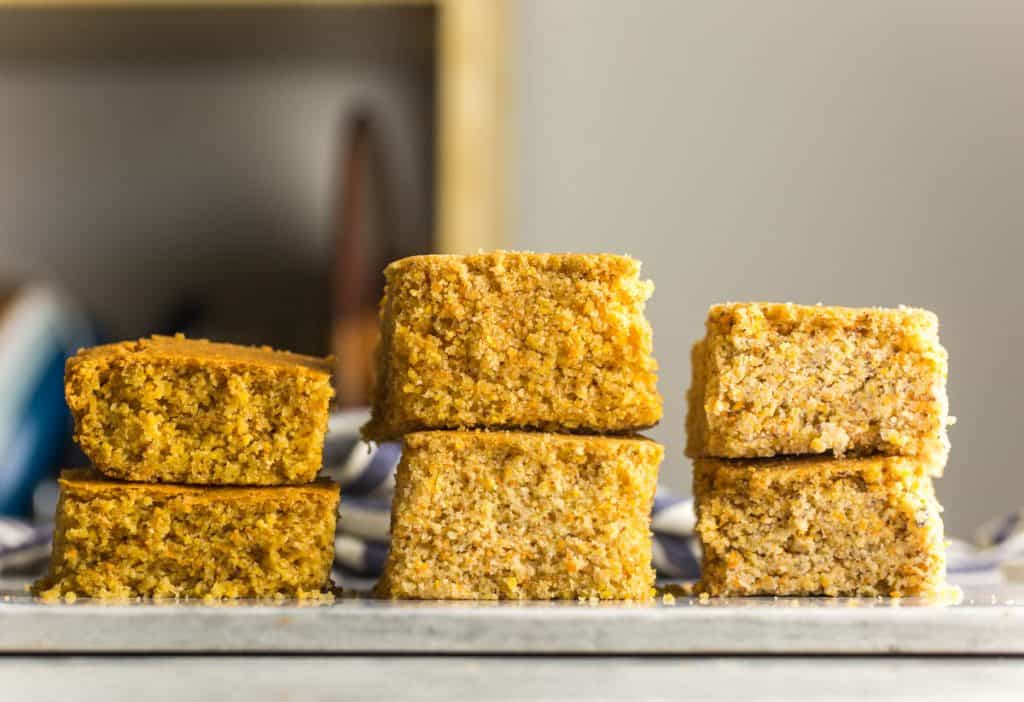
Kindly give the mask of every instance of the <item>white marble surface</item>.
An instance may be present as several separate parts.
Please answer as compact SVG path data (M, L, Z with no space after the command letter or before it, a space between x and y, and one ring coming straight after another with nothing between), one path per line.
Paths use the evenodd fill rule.
M800 598L698 599L678 598L674 604L653 604L394 602L347 597L329 605L231 603L218 606L175 603L96 604L80 600L72 604L43 604L19 593L0 597L0 653L369 653L460 654L498 653L521 654L891 654L1024 654L1024 585L997 587L966 587L962 601L955 604L918 600Z
M0 701L67 701L224 699L265 700L619 700L631 699L770 700L1019 700L1024 686L1024 656L980 655L1024 651L1024 586L966 585L963 602L945 606L913 600L716 600L705 604L680 597L673 606L556 604L388 603L346 599L328 607L159 605L41 604L21 594L20 582L0 583L0 652ZM914 653L948 655L821 655L851 653ZM615 656L613 652L676 654ZM73 649L88 656L55 654ZM227 651L259 653L255 655L227 655ZM489 651L519 655L478 655Z
M193 699L206 700L413 700L480 701L528 699L549 700L633 700L660 699L771 701L790 702L798 700L847 701L877 699L906 701L941 700L1018 701L1024 688L1024 660L973 658L849 658L557 657L411 657L407 656L273 657L48 657L0 657L1 698L6 702L142 700L176 702Z

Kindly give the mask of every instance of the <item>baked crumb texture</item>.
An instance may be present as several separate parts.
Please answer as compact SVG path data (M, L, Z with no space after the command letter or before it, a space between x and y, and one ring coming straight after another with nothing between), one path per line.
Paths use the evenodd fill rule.
M928 595L942 590L945 572L943 527L928 465L915 458L878 456L840 459L810 457L772 460L741 460L697 459L694 468L694 487L698 514L697 531L703 547L702 577L696 591L716 596L777 595L884 596Z
M603 254L542 254L499 251L466 256L442 255L418 256L395 261L385 269L386 287L380 315L382 333L371 420L363 429L365 437L374 440L395 439L408 432L429 429L498 428L604 434L630 432L655 425L662 416L662 400L656 388L657 368L652 353L652 331L643 311L654 285L639 278L640 263L628 257Z
M867 455L875 453L921 457L935 474L941 472L948 452L947 353L939 342L937 317L931 312L918 309L859 309L767 303L735 303L712 306L708 314L706 336L693 349L693 381L689 394L687 454L692 457L708 456L736 458L799 454Z
M419 599L615 599L650 600L654 595L651 561L650 513L663 447L645 438L620 438L497 431L431 431L406 435L397 477L392 516L392 545L377 593L385 597Z
M44 599L72 601L76 596L119 599L141 597L164 598L322 598L329 583L339 491L336 484L323 480L302 486L249 488L161 485L112 481L91 470L70 470L62 475L53 555L49 574L34 585L34 591Z
M200 484L272 485L312 482L320 468L330 400L333 395L329 361L276 351L173 337L155 337L82 350L67 362L65 382L66 398L75 419L75 438L94 466L106 475L124 480Z

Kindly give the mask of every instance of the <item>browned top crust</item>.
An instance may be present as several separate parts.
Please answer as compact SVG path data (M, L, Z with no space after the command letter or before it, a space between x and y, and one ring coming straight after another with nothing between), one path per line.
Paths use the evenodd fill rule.
M639 275L640 262L628 256L603 253L544 253L499 250L466 255L450 254L432 254L411 256L393 262L386 267L384 272L386 277L402 275L406 270L425 267L433 268L441 266L464 266L472 271L485 270L491 271L505 267L524 266L545 272L572 273L587 277L618 277Z
M821 479L823 475L856 473L862 476L912 476L916 477L932 475L933 467L929 459L917 457L880 455L838 458L828 455L808 455L770 458L737 459L699 458L694 460L695 470L713 471L720 481L733 479L745 482L755 477L765 480L783 479L803 483Z
M567 445L574 445L599 449L614 449L626 446L649 449L656 452L663 451L661 445L646 437L639 435L613 435L609 436L497 430L429 430L411 433L404 436L403 441L407 447L414 449L427 447L436 442L447 444L457 442L484 447L515 446L528 450L532 447Z
M284 368L313 375L329 375L332 367L332 359L307 356L285 351L275 350L268 346L253 347L198 339L189 339L180 334L171 337L157 335L135 341L125 341L82 349L68 361L68 369L80 363L135 356L144 360L157 359L209 365Z
M124 493L136 492L153 496L172 497L190 497L200 502L245 501L264 501L268 499L280 500L289 498L300 499L313 495L339 495L339 485L328 478L319 478L313 482L299 485L264 486L254 487L215 485L193 485L120 481L107 478L93 468L73 468L62 471L59 481L62 490L74 491L76 495L91 493L98 495L116 491Z
M767 302L729 302L712 305L709 310L707 322L708 330L726 334L735 326L753 324L759 321L769 324L779 332L808 331L819 329L855 329L862 330L872 327L892 328L896 326L917 328L926 334L936 334L938 329L938 317L932 312L924 309L901 306L893 308L867 307L863 308Z

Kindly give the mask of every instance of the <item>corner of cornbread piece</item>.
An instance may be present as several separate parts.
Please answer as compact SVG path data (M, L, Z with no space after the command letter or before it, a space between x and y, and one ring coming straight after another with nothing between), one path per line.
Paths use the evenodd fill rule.
M874 453L928 457L940 474L948 452L947 354L938 339L938 319L930 311L901 307L896 309L824 307L774 303L730 303L710 307L706 336L693 350L693 382L689 394L687 455L711 456L732 458L824 453L864 455Z
M380 315L382 332L371 422L363 430L368 440L394 439L405 433L427 429L500 428L593 433L622 433L654 426L662 416L662 401L656 387L658 369L652 354L652 331L643 311L654 285L639 278L640 263L628 257L605 254L553 254L498 251L466 256L444 255L417 256L396 261L385 269L386 287Z
M407 435L398 471L392 516L392 544L378 592L384 597L414 599L612 599L649 600L653 594L654 573L651 564L650 513L663 447L647 439L508 432L431 431Z
M695 460L694 487L698 518L696 530L703 548L702 578L696 591L718 596L773 595L884 596L932 595L944 588L945 556L941 508L935 497L929 467L915 458L878 456L842 459L807 457L793 459Z
M34 592L47 599L70 595L110 599L145 598L319 598L330 583L339 490L337 484L323 479L306 485L252 488L215 486L211 487L119 482L107 479L93 470L69 470L62 473L52 561L48 575L34 585Z
M75 420L75 438L92 463L107 476L127 480L203 484L271 485L305 483L314 479L320 467L330 401L333 396L329 361L270 349L186 339L180 336L144 339L84 349L66 363L65 394Z

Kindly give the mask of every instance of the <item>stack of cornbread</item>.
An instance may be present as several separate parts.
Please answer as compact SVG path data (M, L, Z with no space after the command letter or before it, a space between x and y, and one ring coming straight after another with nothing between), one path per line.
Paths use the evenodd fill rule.
M938 320L932 312L916 309L862 309L758 303L714 305L709 312L706 337L693 348L693 383L689 395L687 454L694 458L694 487L698 516L697 531L703 547L702 577L697 590L712 595L812 595L897 596L933 593L944 584L945 566L941 508L935 497L931 478L941 475L947 456L947 356L938 339Z
M66 471L62 476L51 572L34 586L43 597L169 597L173 598L300 597L316 596L328 587L339 492L336 483L317 479L332 390L328 361L278 351L183 339L179 336L146 339L85 349L68 361L65 376L66 397L75 419L75 439L96 468Z
M639 263L621 256L497 252L466 256L419 256L396 261L385 270L386 288L380 316L382 332L372 418L363 431L368 440L404 440L392 510L391 550L377 591L386 597L424 599L540 599L563 598L650 599L652 592L650 513L663 447L632 432L657 424L661 415L651 331L643 310L653 286L639 279Z

